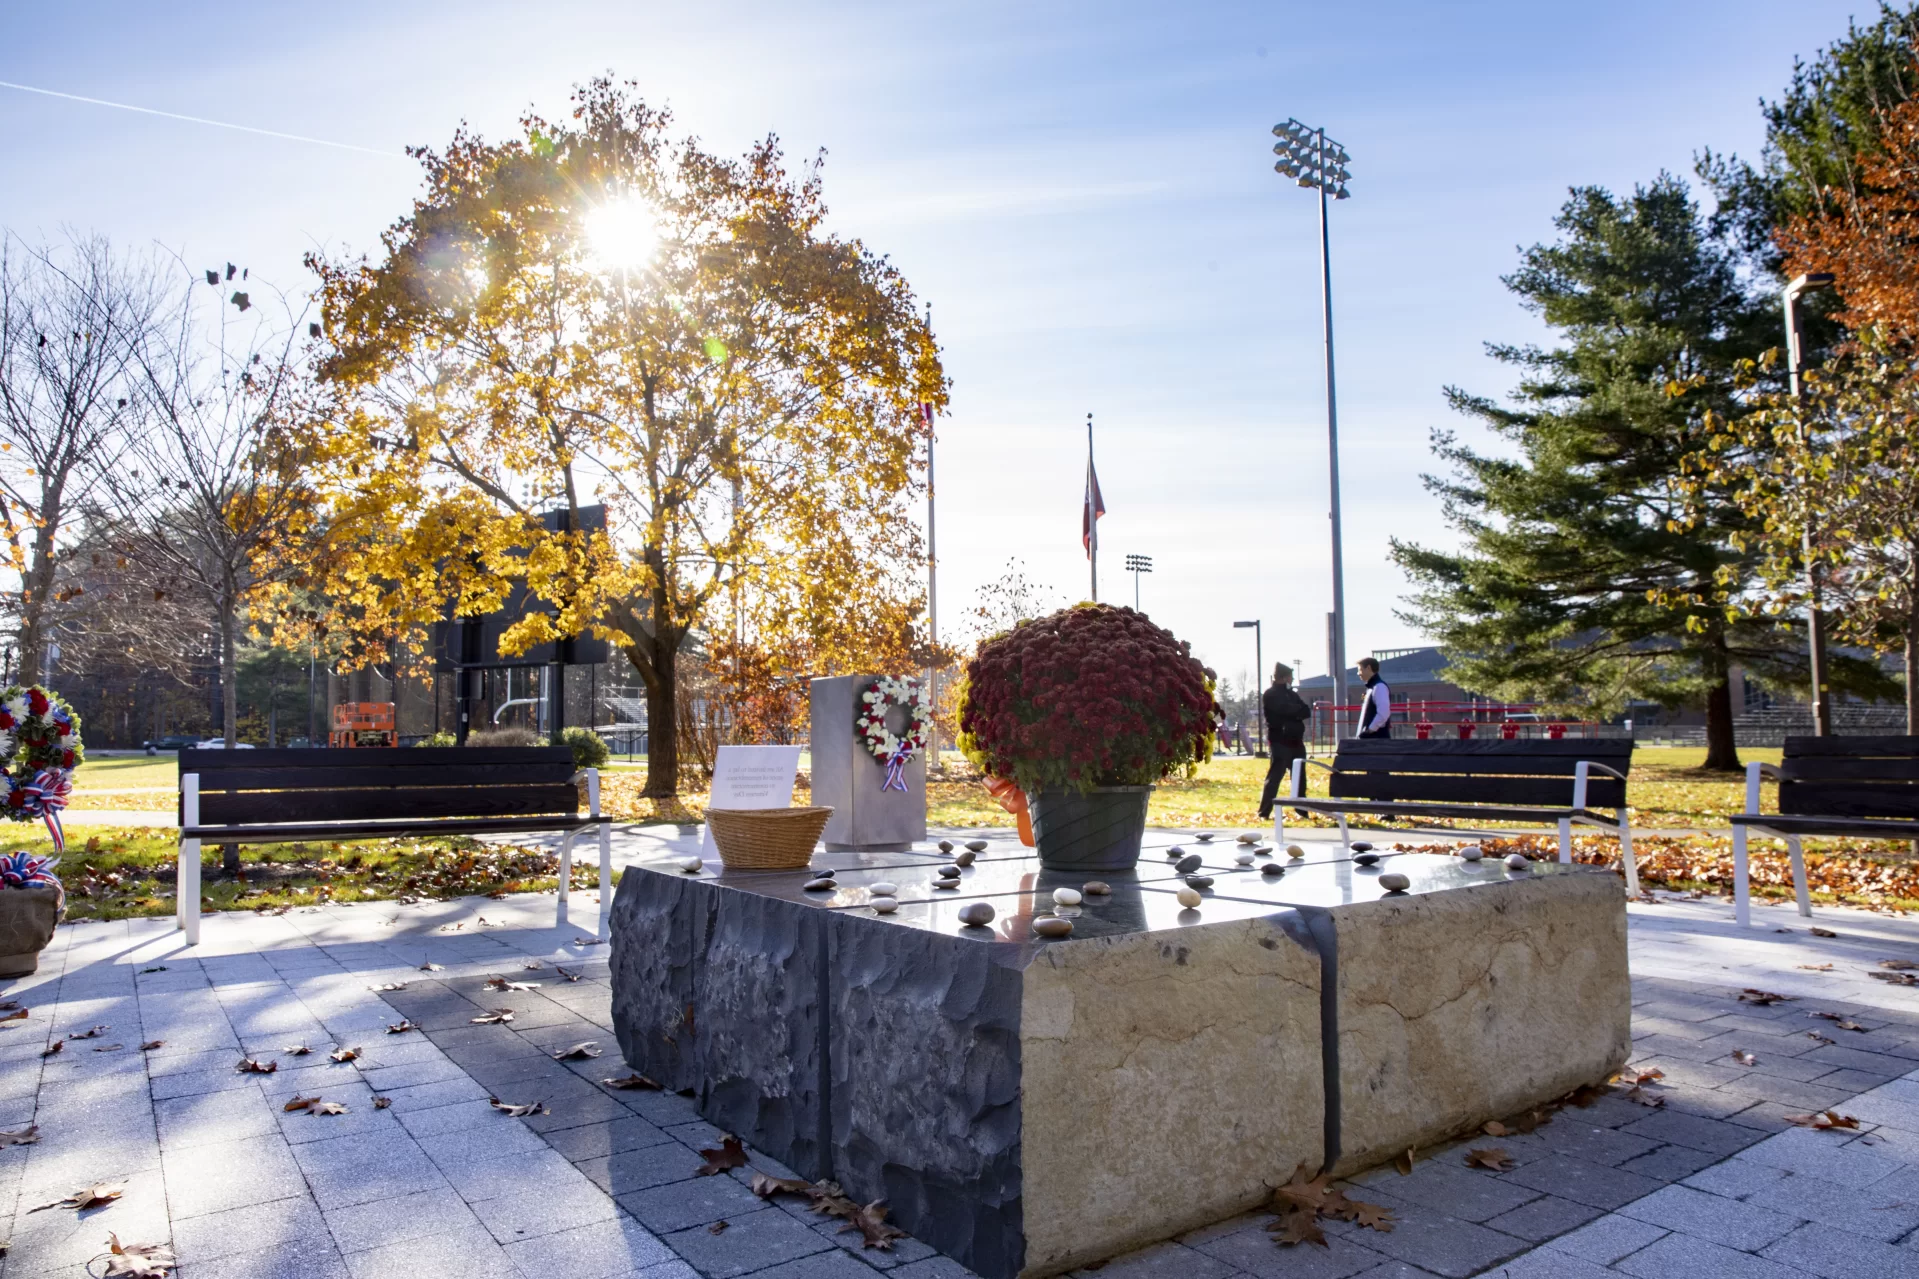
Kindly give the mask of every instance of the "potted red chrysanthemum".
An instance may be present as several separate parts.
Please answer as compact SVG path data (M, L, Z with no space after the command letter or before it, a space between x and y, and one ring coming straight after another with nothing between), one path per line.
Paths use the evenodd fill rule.
M968 667L958 743L971 761L990 776L1012 779L1029 796L1036 847L1043 865L1059 869L1120 870L1134 866L1140 852L1148 800L1155 783L1210 758L1218 713L1204 669L1181 642L1134 610L1087 603L1026 623L983 644Z

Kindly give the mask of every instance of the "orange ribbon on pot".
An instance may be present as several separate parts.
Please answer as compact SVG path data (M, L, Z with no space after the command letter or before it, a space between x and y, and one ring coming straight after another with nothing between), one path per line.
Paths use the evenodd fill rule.
M1010 779L987 777L985 784L989 792L1002 808L1015 815L1020 839L1024 846L1035 847L1035 842L1026 794Z

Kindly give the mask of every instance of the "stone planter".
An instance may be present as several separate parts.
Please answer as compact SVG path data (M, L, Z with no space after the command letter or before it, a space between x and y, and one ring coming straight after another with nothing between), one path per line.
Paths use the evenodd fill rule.
M35 885L29 887L0 889L0 978L25 976L36 971L39 952L50 942L63 911L63 893L58 887Z
M1029 796L1036 850L1043 868L1094 872L1131 870L1138 862L1149 800L1153 786L1097 787L1083 794L1071 791L1045 791Z

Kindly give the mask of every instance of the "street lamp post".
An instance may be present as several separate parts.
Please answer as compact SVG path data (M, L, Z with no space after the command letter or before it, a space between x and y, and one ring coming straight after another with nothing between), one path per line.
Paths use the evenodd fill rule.
M1262 632L1260 619L1250 621L1237 621L1233 623L1235 629L1251 628L1255 630L1255 701L1259 709L1259 715L1256 745L1256 756L1265 757L1266 751L1264 728L1263 698L1258 691L1262 688L1263 672Z
M1126 570L1135 576L1135 612L1139 611L1140 606L1139 587L1140 574L1148 574L1152 572L1152 562L1150 556L1127 554L1126 559Z
M1810 516L1801 531L1808 582L1808 650L1814 735L1820 737L1831 736L1831 710L1826 678L1825 630L1818 568L1813 556ZM1800 274L1783 289L1783 299L1790 394L1796 402L1802 395L1800 372L1802 362L1803 318L1798 302L1807 293L1830 289L1835 281L1832 273Z
M1274 145L1275 171L1318 193L1319 201L1330 489L1330 514L1332 561L1332 671L1335 706L1346 702L1344 646L1343 561L1337 431L1334 352L1327 201L1347 199L1350 155L1321 129L1310 128L1291 118L1273 128L1272 133L1281 140Z

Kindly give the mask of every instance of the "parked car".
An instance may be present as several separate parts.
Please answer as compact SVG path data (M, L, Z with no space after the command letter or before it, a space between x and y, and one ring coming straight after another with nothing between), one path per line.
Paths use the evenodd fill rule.
M216 737L195 742L191 744L200 749L225 749L224 737ZM235 749L256 749L251 743L240 742L235 744Z
M170 735L146 741L143 745L147 754L154 755L162 751L174 751L199 745L199 738L189 735Z

